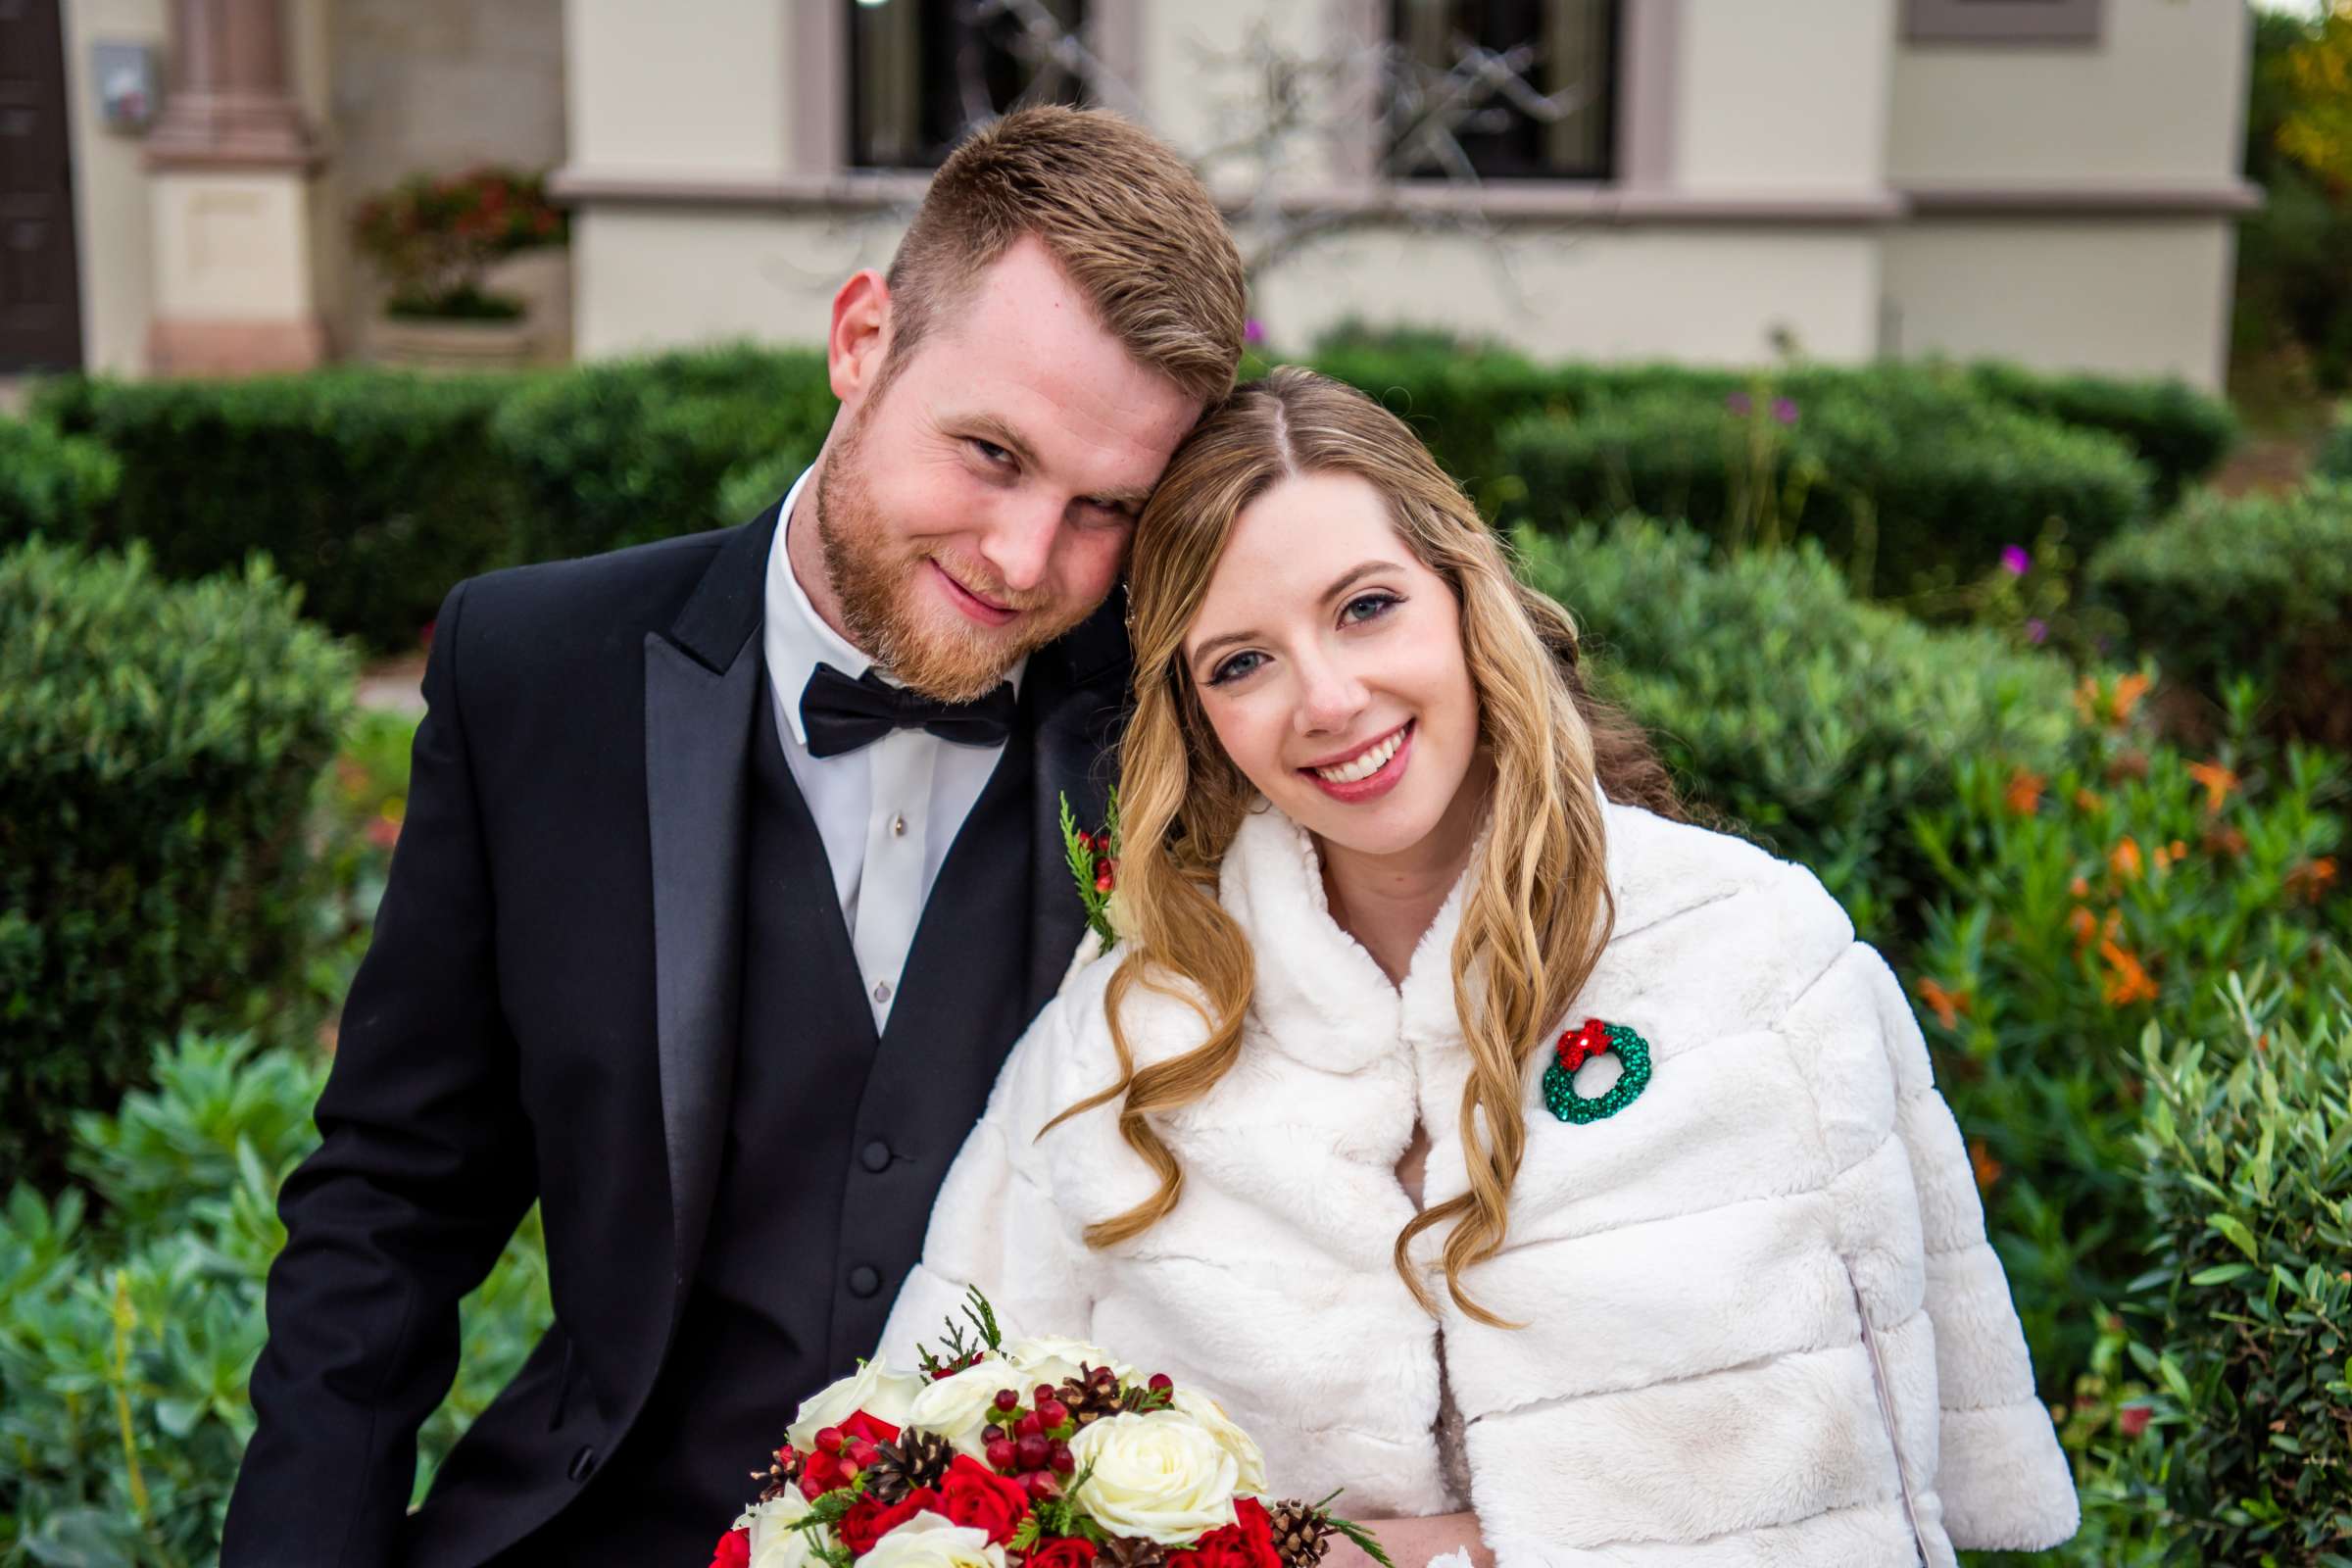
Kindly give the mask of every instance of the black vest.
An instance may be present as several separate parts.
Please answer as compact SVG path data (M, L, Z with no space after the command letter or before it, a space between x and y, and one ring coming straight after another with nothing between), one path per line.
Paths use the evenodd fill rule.
M821 840L781 751L773 700L763 677L755 705L740 1026L720 1181L695 1281L655 1391L623 1443L573 1506L502 1561L624 1566L698 1561L756 1490L746 1477L765 1464L800 1401L872 1352L903 1279L919 1256L932 1199L1029 1014L1032 724L1019 723L946 858L922 913L882 1037L877 1038Z

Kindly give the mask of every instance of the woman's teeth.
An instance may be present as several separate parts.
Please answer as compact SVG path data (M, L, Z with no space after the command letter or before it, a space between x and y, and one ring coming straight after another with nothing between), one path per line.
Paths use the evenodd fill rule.
M1313 769L1317 776L1330 783L1347 784L1360 781L1374 775L1392 759L1402 742L1404 732L1401 728L1351 760L1332 767Z

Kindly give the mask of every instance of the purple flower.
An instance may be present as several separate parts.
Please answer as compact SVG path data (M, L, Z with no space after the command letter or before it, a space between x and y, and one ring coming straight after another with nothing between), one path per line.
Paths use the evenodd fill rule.
M2013 576L2023 576L2030 570L2032 564L2031 555L2021 546L2011 543L2001 551L2000 562L2002 568Z
M1786 397L1780 397L1775 399L1772 405L1773 416L1777 421L1785 425L1793 424L1798 416L1798 406L1791 400Z
M2029 641L2037 645L2045 642L2048 632L2047 623L2039 617L2029 618L2025 625L2025 630Z
M1744 416L1750 414L1752 406L1750 398L1746 393L1735 391L1726 397L1726 407L1733 415Z
M1245 329L1245 344L1253 347L1264 342L1265 332L1262 324L1255 317L1246 318Z

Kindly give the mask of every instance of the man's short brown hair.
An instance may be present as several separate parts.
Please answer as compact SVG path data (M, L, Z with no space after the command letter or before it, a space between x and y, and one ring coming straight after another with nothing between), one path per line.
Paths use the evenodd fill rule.
M1156 137L1110 112L1041 105L1016 111L974 134L956 150L935 177L887 272L892 318L890 361L901 365L937 321L962 305L981 274L1023 235L1035 235L1129 354L1206 404L1229 391L1245 342L1247 287L1237 248L1212 199L1193 170Z

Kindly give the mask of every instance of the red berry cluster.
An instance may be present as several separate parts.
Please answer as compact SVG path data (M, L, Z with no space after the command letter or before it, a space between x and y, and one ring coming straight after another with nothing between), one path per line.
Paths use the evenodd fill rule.
M877 1445L898 1440L899 1428L859 1410L839 1426L822 1428L813 1437L813 1454L800 1455L802 1462L799 1484L804 1495L812 1500L829 1491L846 1486L873 1459Z
M1562 1067L1572 1074L1587 1061L1614 1049L1606 1033L1606 1025L1598 1018L1587 1018L1576 1030L1563 1033L1555 1047L1557 1059Z
M1024 1408L1018 1392L1005 1388L996 1394L990 1424L983 1431L986 1460L992 1469L1018 1480L1039 1501L1060 1494L1061 1481L1075 1469L1075 1460L1067 1442L1077 1427L1053 1385L1041 1384L1034 1389L1031 1406Z
M1114 846L1108 832L1092 832L1079 828L1076 835L1081 844L1094 858L1094 885L1097 892L1106 895L1114 890L1117 859L1113 855Z

